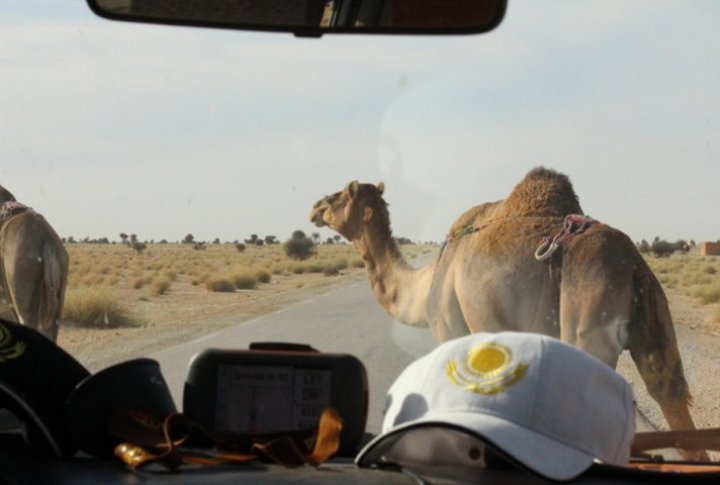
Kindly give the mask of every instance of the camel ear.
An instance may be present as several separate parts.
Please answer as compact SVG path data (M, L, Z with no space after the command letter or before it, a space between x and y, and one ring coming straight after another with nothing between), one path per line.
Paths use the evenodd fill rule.
M364 210L364 214L363 219L364 223L368 223L372 219L373 211L371 207L365 207Z
M359 184L357 180L353 180L355 181L351 181L347 186L346 189L348 193L351 198L354 198L357 193L359 188Z
M384 193L385 187L384 182L380 182L377 184L377 188L380 195L381 195Z

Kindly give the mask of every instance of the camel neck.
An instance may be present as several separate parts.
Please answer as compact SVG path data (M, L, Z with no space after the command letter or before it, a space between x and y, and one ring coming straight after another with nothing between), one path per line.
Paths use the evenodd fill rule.
M432 265L419 270L409 265L401 253L397 244L390 236L384 237L380 236L384 232L371 230L370 226L355 243L357 249L363 260L372 290L376 298L383 308L395 318L410 325L423 326L427 325L425 305L432 277Z

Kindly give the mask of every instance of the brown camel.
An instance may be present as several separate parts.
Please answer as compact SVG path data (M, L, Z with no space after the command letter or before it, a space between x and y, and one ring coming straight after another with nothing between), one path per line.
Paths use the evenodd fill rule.
M68 255L61 240L43 216L17 202L10 192L0 186L0 202L2 209L0 213L0 266L2 290L10 308L5 310L11 318L38 330L50 339L56 342L58 331L58 322L61 316L68 273Z
M629 238L618 230L584 217L571 183L565 175L541 167L530 171L505 200L479 205L465 212L453 225L437 259L422 269L415 269L406 262L392 236L387 205L382 196L385 186L351 182L343 190L318 201L312 209L311 220L318 226L329 226L354 244L363 260L374 295L382 306L397 320L415 326L429 326L438 341L443 341L473 332L513 330L534 332L553 336L585 350L615 368L621 351L628 349L650 393L658 403L671 429L695 429L689 410L691 398L685 377L667 301L661 286ZM578 223L572 232L559 233L570 214ZM554 234L561 236L538 248L541 238ZM687 453L689 457L703 458L707 455Z

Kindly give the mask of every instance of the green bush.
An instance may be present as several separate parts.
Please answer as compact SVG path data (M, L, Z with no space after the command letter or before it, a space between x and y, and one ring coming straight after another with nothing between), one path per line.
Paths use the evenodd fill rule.
M290 258L296 260L303 260L307 259L315 254L315 244L310 238L306 237L302 231L295 231L292 238L289 239L284 245L285 254Z
M657 257L665 257L669 256L675 252L676 248L675 244L669 242L664 240L657 240L652 243L651 248L651 252Z

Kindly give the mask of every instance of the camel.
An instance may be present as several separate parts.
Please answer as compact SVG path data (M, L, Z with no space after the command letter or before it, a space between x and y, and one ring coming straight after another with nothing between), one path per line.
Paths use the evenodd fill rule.
M1 289L9 306L5 311L12 319L36 329L54 342L57 340L59 320L61 316L68 273L68 254L60 238L44 218L33 210L17 202L11 193L0 186L0 202L2 209L0 213L0 278Z
M668 304L661 286L629 237L618 230L584 216L568 176L539 166L530 171L506 199L476 206L463 213L453 224L437 259L419 270L406 263L392 235L387 204L383 198L384 186L351 182L342 190L316 201L309 217L317 227L328 226L353 243L363 260L372 290L380 305L395 319L412 326L429 326L436 339L441 342L473 332L526 331L550 335L584 350L614 368L622 351L628 349L651 396L658 402L671 429L695 429L689 409L692 400L685 377ZM687 452L687 458L706 459L706 454ZM560 232L569 219L574 231ZM538 247L542 237L560 235ZM581 224L573 226L573 218Z

